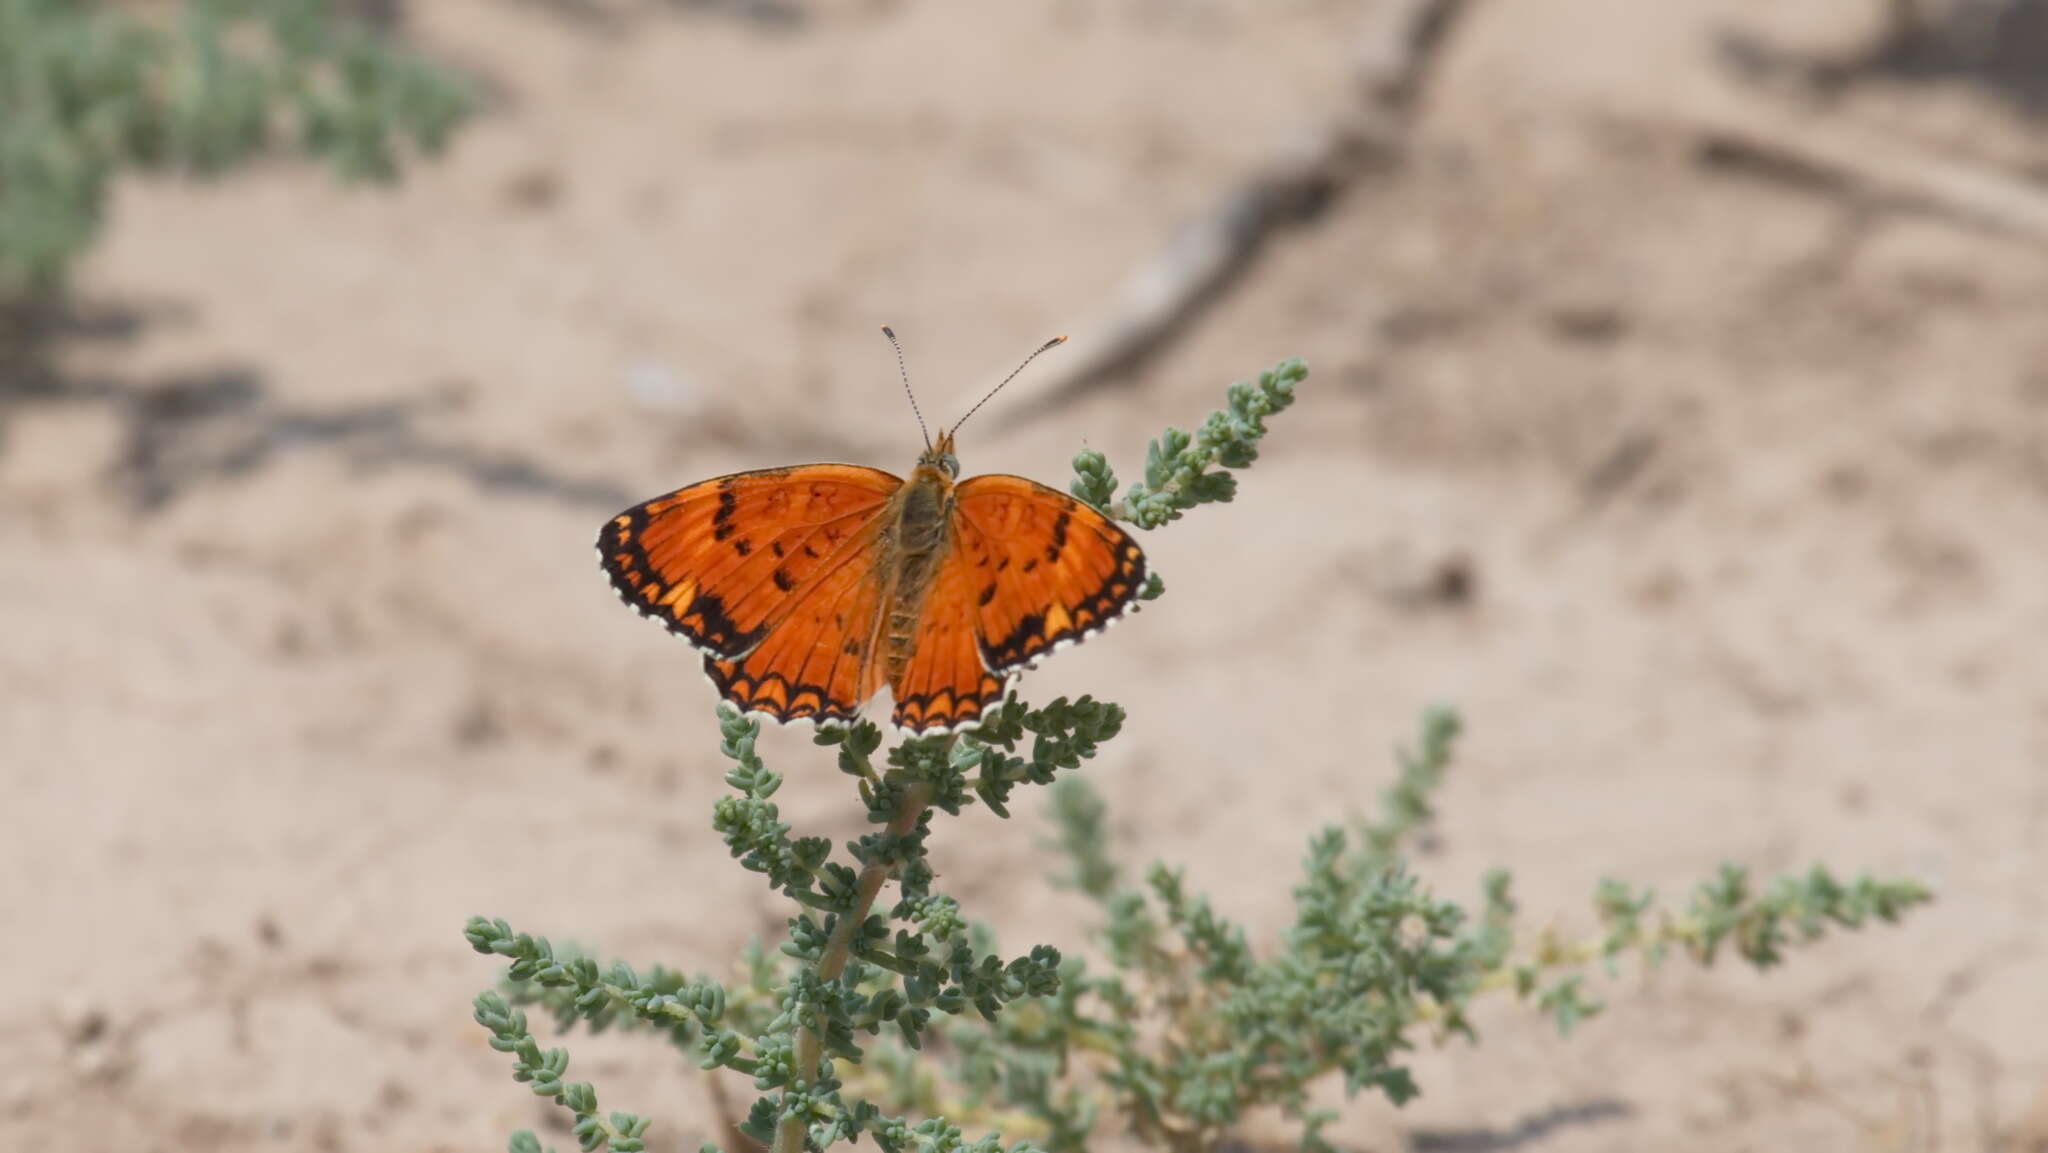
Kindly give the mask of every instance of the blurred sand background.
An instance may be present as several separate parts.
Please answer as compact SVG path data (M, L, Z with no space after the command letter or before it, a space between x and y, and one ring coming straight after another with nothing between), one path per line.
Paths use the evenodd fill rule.
M1125 859L1168 858L1270 940L1308 834L1372 803L1425 703L1459 705L1470 731L1420 868L1444 892L1471 895L1487 866L1511 867L1531 918L1583 933L1595 880L1618 875L1676 897L1720 863L1916 872L1942 892L1904 925L1833 939L1764 978L1731 966L1593 977L1610 1010L1570 1039L1504 1000L1479 1013L1483 1043L1422 1052L1412 1107L1359 1100L1335 1135L1356 1150L2043 1150L2048 1139L2048 239L2027 197L2048 198L2048 4L1941 3L1908 44L1879 0L1493 0L1468 6L1427 78L1399 153L1272 242L1172 343L1094 387L1044 399L1139 268L1234 186L1347 106L1365 0L1069 0L1023 4L441 0L406 6L408 37L481 80L488 105L447 156L388 191L349 190L281 163L212 186L130 180L78 284L78 323L12 366L0 453L0 1047L0 1150L495 1150L518 1125L574 1147L469 1019L469 997L497 975L458 935L474 912L630 959L716 971L781 914L708 829L720 777L709 694L687 650L614 602L590 555L595 527L622 504L726 470L828 458L905 469L918 443L879 324L900 331L928 413L952 414L1047 335L1076 334L968 428L966 471L1018 471L1062 486L1084 441L1134 476L1146 435L1206 413L1227 383L1297 354L1314 370L1239 497L1146 540L1170 595L1025 681L1031 695L1107 691L1131 708L1126 735L1086 771L1112 800ZM1085 947L1078 903L1040 881L1036 798L1005 823L976 808L935 845L947 885L1008 942ZM698 1076L647 1038L571 1045L608 1106L651 1114L664 1151L718 1136ZM765 742L798 828L845 838L860 826L843 780L793 731Z

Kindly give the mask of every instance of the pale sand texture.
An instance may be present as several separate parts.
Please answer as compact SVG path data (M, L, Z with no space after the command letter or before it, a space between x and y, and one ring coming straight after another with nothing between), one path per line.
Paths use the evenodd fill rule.
M419 41L487 77L494 103L443 162L384 195L280 165L211 187L131 182L79 284L85 302L142 314L132 334L58 346L71 397L14 404L0 446L0 972L0 1150L485 1150L550 1117L487 1047L467 1003L497 972L458 936L477 911L627 958L717 970L780 913L707 828L721 784L709 695L686 650L612 601L589 551L596 525L623 502L728 470L826 458L907 468L916 443L879 323L903 334L928 413L953 412L1042 338L1094 321L1128 267L1341 95L1353 5L1310 2L828 6L787 28L716 7L608 5L616 21L575 21L530 3L441 0L411 6ZM2039 1150L2048 1139L2048 306L2048 245L1703 159L1674 121L1744 86L1714 50L1734 30L1801 52L1853 51L1875 2L1503 0L1477 8L1433 86L1408 167L1280 242L1187 339L1133 380L1026 422L997 402L964 435L965 467L1063 481L1083 440L1133 474L1145 435L1207 411L1225 383L1297 354L1315 371L1235 503L1146 540L1170 596L1026 681L1031 695L1108 691L1131 708L1126 734L1088 773L1113 801L1122 854L1173 859L1265 940L1282 924L1300 847L1316 826L1370 804L1424 703L1455 702L1471 724L1422 873L1460 895L1492 864L1513 867L1526 910L1583 932L1596 879L1615 874L1675 895L1728 858L1768 872L1815 862L1922 874L1943 894L1904 926L1831 940L1764 978L1729 966L1592 979L1611 1011L1569 1039L1505 1001L1478 1014L1484 1042L1420 1054L1418 1103L1356 1102L1338 1133L1348 1148L1436 1150ZM1033 798L1007 823L977 808L938 838L945 883L1007 940L1084 947L1077 903L1036 880L1043 812ZM1877 80L1825 113L1972 162L2048 173L2042 122L1974 85ZM716 1136L700 1084L654 1042L615 1038L571 1047L608 1106L651 1113L665 1151ZM764 741L798 827L844 838L860 828L843 779L794 732ZM1427 595L1442 565L1469 565L1476 596L1452 605Z

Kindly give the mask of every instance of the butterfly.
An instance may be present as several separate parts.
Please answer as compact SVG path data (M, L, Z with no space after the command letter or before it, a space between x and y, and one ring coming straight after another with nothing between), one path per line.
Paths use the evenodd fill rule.
M613 587L626 603L701 649L706 673L722 697L737 708L779 721L850 722L885 686L891 691L893 725L916 734L972 728L1023 671L1061 645L1086 638L1132 608L1148 572L1142 549L1104 513L1068 494L1019 476L992 474L960 479L954 439L959 427L1038 355L1064 341L1061 336L1040 347L933 443L918 412L926 446L907 480L864 465L824 463L741 472L693 484L622 511L601 528L597 549Z

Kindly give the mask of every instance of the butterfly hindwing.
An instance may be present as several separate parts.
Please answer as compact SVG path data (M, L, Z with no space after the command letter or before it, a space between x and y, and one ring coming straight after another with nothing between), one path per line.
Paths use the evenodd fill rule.
M705 657L706 670L723 697L744 711L764 713L781 723L804 717L821 721L847 721L880 689L880 662L872 658L882 590L872 563L875 540L881 526L877 518L850 542L827 570L793 594L763 623L768 635L751 651L740 658Z
M694 485L644 503L615 516L600 533L599 551L614 588L629 605L659 620L711 656L731 661L747 655L767 641L778 615L787 615L795 601L855 555L856 542L868 540L879 515L903 481L879 470L854 465L823 464L734 474Z
M1146 576L1145 557L1134 540L1104 514L1070 495L1022 477L994 474L971 477L955 488L955 554L948 563L961 566L970 583L955 597L973 612L986 669L1000 677L1032 663L1056 645L1098 631L1131 607Z
M936 572L920 613L915 650L891 686L894 725L913 731L952 728L979 720L984 709L1004 692L1007 680L990 673L978 641L977 569L955 531L950 549Z

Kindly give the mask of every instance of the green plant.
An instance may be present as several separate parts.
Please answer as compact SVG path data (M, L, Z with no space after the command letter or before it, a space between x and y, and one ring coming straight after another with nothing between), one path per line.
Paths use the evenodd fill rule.
M79 0L0 0L0 302L53 294L101 226L110 181L125 167L171 169L201 175L223 171L282 141L328 163L346 179L388 179L396 174L407 146L430 153L440 149L470 108L465 88L453 75L395 46L366 25L335 18L325 0L192 0L156 16Z
M1430 818L1430 796L1450 763L1460 721L1433 709L1375 819L1321 832L1310 844L1290 930L1263 947L1162 864L1131 886L1107 849L1105 804L1072 773L1122 729L1122 708L1086 697L1034 707L1010 698L969 733L904 740L888 751L872 723L821 731L816 738L853 782L873 830L836 853L824 838L794 836L772 799L784 781L756 752L757 723L720 706L729 795L717 801L712 823L737 859L792 903L787 937L775 951L752 950L736 983L608 964L492 919L472 918L465 935L475 950L509 960L504 985L475 999L475 1015L532 1090L568 1109L583 1149L642 1150L647 1119L601 1109L591 1085L567 1080L567 1051L543 1047L529 1030L528 1007L547 1013L558 1029L628 1027L657 1031L713 1077L749 1077L757 1095L736 1128L747 1139L790 1153L870 1136L886 1153L992 1153L999 1148L1077 1151L1112 1120L1148 1142L1190 1152L1214 1149L1251 1108L1271 1105L1297 1124L1303 1149L1318 1150L1331 1115L1310 1106L1309 1088L1329 1075L1403 1103L1419 1090L1400 1058L1420 1034L1473 1036L1467 1006L1489 992L1517 996L1568 1030L1600 1008L1583 994L1583 968L1634 954L1653 964L1678 951L1706 964L1727 950L1760 967L1829 930L1892 920L1930 895L1913 880L1839 880L1823 869L1758 888L1731 865L1670 912L1647 894L1610 881L1595 894L1600 931L1582 942L1520 931L1506 873L1490 876L1475 910L1435 896L1407 869L1400 848ZM979 802L1003 817L1018 788L1051 784L1061 882L1088 895L1100 911L1094 966L1042 944L1008 957L934 884L925 849L935 821ZM1227 405L1192 434L1170 429L1150 445L1144 478L1119 495L1106 459L1091 450L1076 458L1075 494L1143 528L1234 495L1233 472L1254 462L1267 417L1288 407L1307 370L1293 360L1229 391ZM521 1131L510 1148L538 1153L538 1140ZM897 899L877 904L892 879Z

